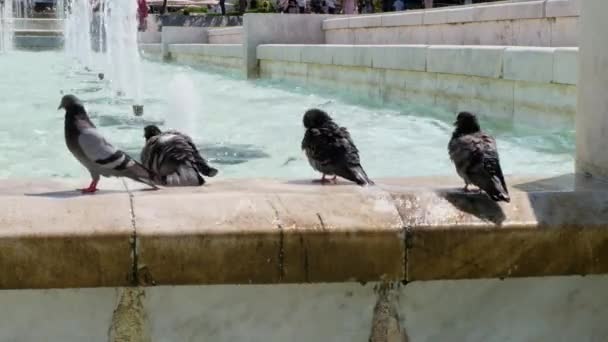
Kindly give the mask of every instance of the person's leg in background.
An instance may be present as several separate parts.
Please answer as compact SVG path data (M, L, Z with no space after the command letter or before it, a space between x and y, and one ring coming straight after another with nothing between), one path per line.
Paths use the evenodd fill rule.
M301 14L305 13L306 4L306 0L297 0L297 2L299 9L299 13Z

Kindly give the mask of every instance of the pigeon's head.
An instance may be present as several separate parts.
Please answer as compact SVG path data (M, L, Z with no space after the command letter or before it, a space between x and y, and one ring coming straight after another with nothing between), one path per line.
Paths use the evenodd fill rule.
M319 109L310 109L304 114L303 121L304 126L308 129L321 127L327 123L332 122L332 118L325 112Z
M74 95L69 94L62 97L60 104L57 109L60 110L60 109L64 109L68 110L73 109L80 107L84 107L83 106L80 100Z
M105 76L104 73L99 73L98 75L98 79L100 80L104 80Z
M161 134L161 131L157 126L153 125L149 125L144 128L144 136L146 140L146 141L155 136Z
M457 117L456 121L454 125L458 130L463 132L470 133L478 132L480 129L479 123L476 115L469 112L460 112Z

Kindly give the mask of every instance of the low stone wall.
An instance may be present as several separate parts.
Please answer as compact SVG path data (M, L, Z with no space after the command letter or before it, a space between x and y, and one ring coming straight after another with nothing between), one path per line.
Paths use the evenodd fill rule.
M140 43L139 45L140 51L141 56L147 59L158 61L162 61L163 60L162 53L162 44L158 43L159 44L144 44Z
M400 46L288 45L261 45L257 51L262 78L283 80L335 90L341 90L375 101L383 101L389 103L418 103L442 107L451 111L472 110L484 115L510 120L517 125L537 125L559 129L572 127L576 106L577 48L547 48L480 46L428 46L424 45Z
M243 26L243 16L219 16L197 15L168 14L166 15L161 15L156 17L160 27L174 26L175 27L220 27Z
M432 178L378 179L377 186L364 188L352 185L321 186L302 181L225 180L200 188L141 191L133 183L121 184L93 196L82 196L66 184L4 181L0 185L0 203L4 213L0 230L0 289L95 287L104 286L214 284L257 284L440 280L598 274L608 273L608 195L605 184L588 179L565 176L549 179L508 177L512 201L508 204L497 204L484 195L463 194L459 179ZM104 181L106 190L112 182ZM31 215L31 208L36 208L36 215Z
M243 31L242 27L234 27L236 28L213 29L208 30L208 40L209 44L243 44Z
M170 44L168 47L169 54L168 58L177 62L189 65L206 65L240 73L242 70L243 61L242 54L242 45L238 44Z
M360 284L351 282L339 284L180 286L45 290L0 290L0 306L12 309L0 311L0 341L118 342L212 341L217 342L252 341L286 342L332 341L337 342L391 342L460 341L483 342L526 341L602 341L608 334L605 318L608 314L608 298L605 294L608 283L607 276L587 276L497 280L477 280L421 282L395 286L392 290L375 283Z
M60 19L30 19L16 18L12 18L13 26L13 30L38 30L61 31L64 29L64 20Z
M104 180L104 190L90 197L74 191L74 184L28 181L0 181L0 206L3 212L0 228L0 306L13 308L0 313L0 340L97 341L123 342L128 341L246 340L267 341L415 341L600 340L607 334L608 297L604 294L608 281L608 221L606 184L583 177L564 176L549 179L508 177L512 199L510 204L496 204L483 195L461 193L461 180L441 178L378 179L375 187L362 188L352 185L319 186L308 181L223 180L204 187L145 191L131 181Z
M359 16L324 20L323 26L328 44L438 44L461 45L500 45L560 47L567 46L578 46L578 20L581 0L539 0L537 1L509 1L493 4L481 4L428 10L410 11L394 14Z
M15 32L15 36L13 41L14 47L18 49L29 50L55 50L62 49L64 45L64 38L61 33L56 35L52 34L39 34L31 32L23 33L25 32Z

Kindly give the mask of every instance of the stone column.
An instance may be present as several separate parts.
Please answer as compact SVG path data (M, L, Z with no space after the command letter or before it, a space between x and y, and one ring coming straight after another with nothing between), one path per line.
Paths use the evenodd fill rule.
M608 178L608 35L608 21L606 17L608 10L608 0L583 0L581 4L579 52L578 104L576 118L576 172L588 174L598 178Z

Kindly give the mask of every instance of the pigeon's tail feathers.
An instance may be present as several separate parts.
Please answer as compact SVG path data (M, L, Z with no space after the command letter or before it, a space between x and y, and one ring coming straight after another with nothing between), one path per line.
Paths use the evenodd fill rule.
M510 201L510 197L507 190L503 185L503 183L499 177L493 176L490 183L484 191L489 195L491 199L498 202L503 201L509 203Z
M190 164L185 163L180 165L175 172L162 177L162 184L169 186L199 186L204 184L205 182L204 178L200 175L198 170Z
M374 182L369 178L364 170L361 165L355 165L347 168L337 175L340 176L351 181L352 181L361 186L374 185Z
M124 169L120 170L120 166L115 169L120 172L120 175L145 184L157 189L156 183L160 183L160 180L155 173L151 171L138 162L132 159L132 158L125 154L125 165Z
M510 202L510 198L505 180L497 157L492 158L485 158L483 164L484 169L490 177L484 182L484 186L481 188L495 201L499 201Z
M208 165L207 161L205 160L201 157L202 158L198 158L196 165L199 171L204 175L209 177L213 177L218 174L218 170Z

